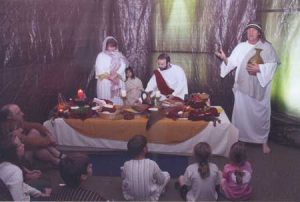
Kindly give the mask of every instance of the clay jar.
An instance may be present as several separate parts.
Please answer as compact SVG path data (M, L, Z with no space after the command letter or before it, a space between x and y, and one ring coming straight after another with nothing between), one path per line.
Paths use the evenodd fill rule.
M260 53L262 50L263 49L255 48L256 52L253 56L249 59L248 64L264 64L264 62L260 54ZM254 74L248 71L249 74L252 75L256 75L256 73Z

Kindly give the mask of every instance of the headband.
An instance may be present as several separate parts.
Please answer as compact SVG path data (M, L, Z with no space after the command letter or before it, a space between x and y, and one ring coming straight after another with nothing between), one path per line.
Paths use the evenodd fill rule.
M262 29L258 24L250 23L252 24L248 24L246 27L246 29L251 28L249 27L254 27L260 29L258 30L262 30Z

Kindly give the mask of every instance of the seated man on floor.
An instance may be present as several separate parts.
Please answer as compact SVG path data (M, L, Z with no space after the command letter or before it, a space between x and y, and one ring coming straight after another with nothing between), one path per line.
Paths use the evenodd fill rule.
M176 97L181 99L184 100L184 96L189 93L188 92L187 81L185 73L181 67L170 63L171 61L170 56L165 53L163 53L158 56L157 65L158 63L158 69L154 70L154 74L150 79L145 90L147 92L151 92L160 91L161 95L161 100L168 99L172 99Z
M54 165L59 165L60 160L64 155L54 147L56 143L52 135L44 126L38 123L27 122L23 119L24 114L21 110L18 105L14 104L7 104L1 108L0 113L1 130L9 129L11 125L17 125L24 130L19 137L26 148L26 150L30 150L33 151L33 155L40 160L51 162Z

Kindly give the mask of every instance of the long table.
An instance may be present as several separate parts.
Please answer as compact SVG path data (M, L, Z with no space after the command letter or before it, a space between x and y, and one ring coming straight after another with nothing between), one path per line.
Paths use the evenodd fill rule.
M215 127L212 122L209 122L205 128L188 139L181 142L169 143L170 144L154 143L148 143L148 148L150 152L181 155L192 155L194 145L202 141L209 143L211 145L213 155L228 156L231 145L238 140L238 130L232 125L224 111L221 111L219 118L222 123L217 123ZM127 150L127 141L123 141L121 137L120 140L97 137L92 137L81 133L66 123L64 119L60 118L44 122L44 126L56 137L57 144L63 149L77 148L82 151L105 150L109 149L112 150ZM191 130L191 126L188 120L177 120L172 124L180 124L187 131ZM130 126L135 126L139 120L132 120L125 122ZM92 121L96 124L98 120L100 125L104 121L98 118ZM124 127L120 127L120 131L117 132L121 135L124 131ZM166 134L162 134L164 137L173 135L164 130ZM119 123L114 120L110 120L115 125ZM163 127L164 122L160 122L161 127ZM115 127L114 130L118 130ZM135 135L136 133L131 134Z

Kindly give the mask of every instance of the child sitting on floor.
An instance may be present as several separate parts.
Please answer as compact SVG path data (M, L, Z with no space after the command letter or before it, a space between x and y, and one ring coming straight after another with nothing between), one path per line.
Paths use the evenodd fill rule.
M222 177L221 182L221 193L225 195L225 197L231 200L245 200L249 199L252 192L252 187L250 186L250 182L252 174L252 169L251 165L247 160L247 156L245 147L243 142L237 142L232 145L229 156L230 160L230 163L225 165L224 168Z
M136 135L129 140L127 146L129 154L132 156L132 159L124 163L124 165L121 169L122 173L121 175L123 180L122 185L123 195L126 200L137 200L158 201L160 196L164 190L165 186L170 181L170 176L168 172L162 172L161 170L155 161L145 158L146 153L148 152L147 145L147 140L144 136L140 135Z
M9 191L11 196L14 201L30 201L32 197L38 198L39 197L48 197L52 190L50 189L45 190L45 192L42 192L32 187L24 182L23 173L19 165L20 160L24 155L24 144L22 144L20 140L16 134L17 130L13 133L9 133L7 134L0 130L0 178L3 183L2 183ZM2 195L3 190L1 190Z
M60 177L65 181L65 186L60 186L51 196L48 200L51 201L106 201L99 193L87 189L82 186L83 182L87 180L91 176L93 171L91 162L87 155L79 153L75 153L69 155L61 160L59 165Z
M213 201L217 200L218 196L216 191L216 187L219 183L219 171L218 167L214 164L209 162L211 154L211 148L209 144L205 142L201 142L194 146L194 157L197 162L188 166L184 174L179 177L178 181L175 186L180 189L180 193L182 198L188 201L209 201L213 200Z

